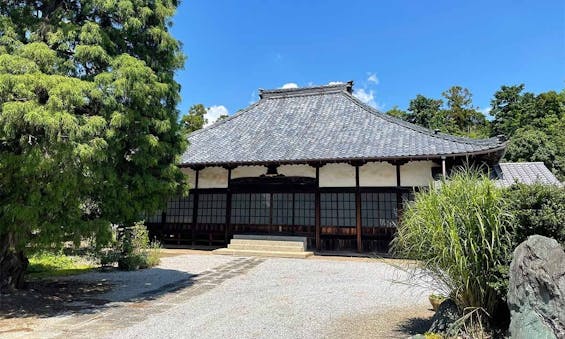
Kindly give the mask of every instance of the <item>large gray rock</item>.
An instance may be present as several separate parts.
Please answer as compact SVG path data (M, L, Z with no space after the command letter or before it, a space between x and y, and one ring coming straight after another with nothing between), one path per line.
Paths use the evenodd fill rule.
M517 247L514 252L510 270L508 297L508 304L511 314L510 334L512 338L520 339L541 338L565 338L565 252L556 240L538 235L533 235Z

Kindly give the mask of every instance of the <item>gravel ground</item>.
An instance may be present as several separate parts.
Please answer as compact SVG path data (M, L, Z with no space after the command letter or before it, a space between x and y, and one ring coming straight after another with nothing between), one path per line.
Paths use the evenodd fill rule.
M158 314L150 315L133 326L115 331L107 337L116 338L308 338L349 337L402 336L403 332L398 330L399 322L404 320L417 322L421 317L429 316L427 297L433 289L403 283L414 279L404 271L382 262L361 262L318 259L314 260L286 259L272 258L261 263L246 274L239 275L224 281L209 291ZM229 260L233 257L214 257L206 256L202 258L179 256L163 262L162 268L178 270L202 260L202 265L210 267L210 260ZM139 287L143 286L144 281L134 283ZM409 329L404 332L407 337Z
M69 280L90 281L101 281L108 282L113 285L112 290L106 293L98 295L96 299L103 299L115 302L130 301L138 299L142 294L153 291L157 291L164 286L187 280L192 278L204 271L232 261L233 257L229 257L210 255L182 255L162 258L159 265L151 269L132 271L93 272L65 278Z

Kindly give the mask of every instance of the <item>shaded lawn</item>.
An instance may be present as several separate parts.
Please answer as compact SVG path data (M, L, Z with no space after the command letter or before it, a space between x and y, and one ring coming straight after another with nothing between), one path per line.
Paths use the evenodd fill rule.
M62 254L51 253L43 252L32 256L28 259L30 263L27 270L27 277L33 279L40 279L50 277L66 276L84 273L88 272L98 267L93 263L85 258L77 256L69 256Z

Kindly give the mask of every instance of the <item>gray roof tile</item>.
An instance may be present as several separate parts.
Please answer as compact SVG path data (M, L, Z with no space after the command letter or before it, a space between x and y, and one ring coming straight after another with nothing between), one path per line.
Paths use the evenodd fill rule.
M259 92L262 99L228 118L201 130L192 133L189 137L190 146L182 157L182 165L191 165L272 162L299 162L348 159L369 159L422 158L443 155L460 155L495 152L505 148L505 143L496 138L477 140L438 133L406 122L377 111L354 97L351 92L352 83L335 85L293 89L279 89Z
M551 171L545 166L543 162L519 162L517 163L501 163L494 167L498 180L497 182L499 186L508 187L515 183L532 184L536 183L558 185L562 185Z

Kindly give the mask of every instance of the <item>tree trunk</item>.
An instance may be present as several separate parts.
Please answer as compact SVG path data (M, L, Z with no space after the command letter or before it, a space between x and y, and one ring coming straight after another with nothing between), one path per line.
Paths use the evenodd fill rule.
M24 288L24 275L29 262L22 251L15 248L15 238L14 234L9 232L10 233L0 234L0 292L3 292L8 289L20 288Z

